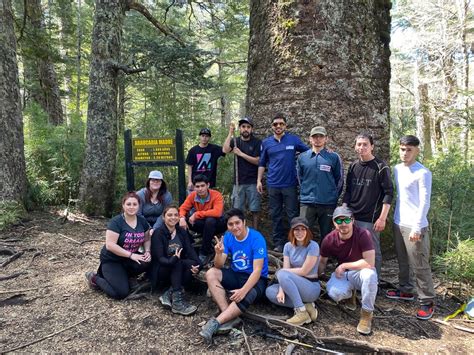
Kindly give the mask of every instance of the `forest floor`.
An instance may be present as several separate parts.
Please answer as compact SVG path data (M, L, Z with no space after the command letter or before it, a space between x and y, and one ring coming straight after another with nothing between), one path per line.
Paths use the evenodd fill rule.
M147 292L136 300L116 301L88 288L83 273L97 268L99 251L103 244L107 219L91 219L71 214L66 219L58 211L32 212L25 221L0 234L0 354L12 351L23 352L59 353L66 352L93 353L139 352L156 353L249 352L249 347L253 353L284 353L288 344L283 341L263 337L262 333L278 334L278 329L270 329L262 323L245 318L243 324L229 334L216 337L213 346L204 344L198 334L200 324L216 313L216 307L206 295L206 286L196 281L196 286L187 294L190 301L199 307L197 313L189 317L175 315L161 306L157 295ZM367 348L342 348L335 345L334 337L342 337L354 342L365 343L380 350L390 348L398 352L431 353L472 353L474 348L474 335L432 321L420 321L415 318L416 302L392 302L379 295L377 299L372 335L368 336L359 335L356 330L360 310L349 311L323 298L318 301L319 317L317 321L305 326L315 337L330 339L317 345L314 337L302 336L305 332L300 330L300 341L312 345L340 351L360 352ZM458 299L450 294L448 287L436 278L438 301L435 318L441 319L459 308ZM289 316L291 311L262 302L251 307L250 312L272 316ZM383 279L396 283L397 275L397 263L393 257L384 263ZM297 346L292 353L317 352L313 349ZM12 256L8 249L20 257L4 265ZM471 323L455 322L459 325L474 327ZM292 329L285 329L284 334L292 333Z

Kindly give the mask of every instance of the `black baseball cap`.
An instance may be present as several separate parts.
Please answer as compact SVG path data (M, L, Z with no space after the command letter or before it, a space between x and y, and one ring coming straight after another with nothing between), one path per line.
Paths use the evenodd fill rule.
M205 135L212 136L211 134L211 130L208 128L202 128L199 133L199 135Z
M241 126L243 124L248 124L253 127L254 125L252 120L250 119L252 118L245 117L243 118L238 121L238 125Z

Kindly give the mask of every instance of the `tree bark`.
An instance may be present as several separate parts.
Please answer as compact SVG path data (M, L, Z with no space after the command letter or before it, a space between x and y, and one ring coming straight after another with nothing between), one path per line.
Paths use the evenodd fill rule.
M425 83L420 83L420 67L418 61L415 61L413 78L414 88L414 107L416 123L416 134L420 140L421 149L424 159L428 159L432 157L431 134L431 123L429 111L429 106L428 85Z
M80 208L89 215L108 215L112 212L115 176L117 144L117 110L118 72L111 63L120 63L121 38L125 9L124 0L97 0L96 5L92 38L92 49L89 80L89 94L87 120L87 144L80 188Z
M390 1L349 1L309 0L287 1L251 0L250 23L250 38L248 68L247 113L254 118L256 132L263 135L270 134L270 123L274 113L280 111L288 113L290 130L307 140L311 127L318 125L326 126L329 137L346 163L354 158L354 138L362 130L369 130L374 136L377 149L376 154L384 159L389 158L389 90L390 72L389 51L390 31Z
M32 54L24 54L25 58L25 72L28 77L30 85L28 87L30 97L41 106L48 115L50 124L59 125L63 123L64 119L59 87L55 69L51 57L51 48L49 44L49 36L44 27L43 12L41 6L41 0L27 0L25 9L28 23L31 33L31 38L22 46L30 46L30 51L24 51Z
M26 174L24 150L23 121L21 107L17 60L16 57L16 42L11 4L10 0L0 0L0 167L0 201L17 201L22 203L26 192L27 181Z

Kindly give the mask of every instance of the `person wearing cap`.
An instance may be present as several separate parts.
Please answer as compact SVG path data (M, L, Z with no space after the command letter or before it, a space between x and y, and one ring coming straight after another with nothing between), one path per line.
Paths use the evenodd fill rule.
M374 267L375 263L375 252L371 234L369 231L354 224L353 213L348 207L342 206L336 208L333 214L333 221L335 230L331 232L323 239L320 252L319 275L324 274L329 256L336 258L338 265L326 285L327 293L334 301L339 302L343 300L350 299L354 290L360 290L362 298L361 302L362 306L360 320L357 327L358 332L366 335L371 333L374 306L378 288L377 281L377 274Z
M326 129L320 126L312 128L309 139L311 144L311 149L299 155L297 163L297 170L300 183L300 215L307 219L311 228L315 228L316 222L318 222L320 234L320 242L332 229L332 214L337 204L338 199L342 191L343 183L343 164L341 158L337 153L330 151L325 147L328 140Z
M263 194L263 186L262 181L266 167L268 166L267 175L267 184L269 200L268 202L270 215L272 220L272 238L275 251L282 252L283 247L287 240L287 236L283 224L283 215L284 209L289 221L298 216L299 211L297 187L298 183L296 169L296 158L297 154L305 151L310 148L302 142L300 138L292 134L285 133L287 121L285 115L281 113L277 113L272 120L273 135L265 138L262 142L258 171L257 184L257 191Z
M316 320L318 314L314 304L320 294L320 286L318 278L319 250L318 244L312 240L313 236L305 217L294 217L291 222L291 228L288 237L289 242L285 244L283 252L283 267L275 273L275 277L278 282L270 286L266 289L266 296L274 304L286 307L294 308L295 315L286 321L295 325L302 325Z
M140 199L140 205L138 214L144 217L152 227L152 232L157 229L163 224L162 215L163 211L172 201L172 194L167 190L167 186L164 180L163 175L160 171L151 171L148 176L145 187L136 192Z
M253 136L253 121L249 118L245 117L238 121L240 136L234 139L235 123L230 123L228 135L223 145L223 153L234 152L237 165L234 164L234 183L232 195L232 204L234 208L238 208L245 211L247 206L252 215L252 228L258 229L258 216L260 209L260 203L261 197L257 190L258 163L259 159L261 144L261 140Z
M416 291L420 305L416 315L417 319L428 320L433 316L434 311L436 294L434 289L430 263L430 239L428 231L429 223L427 217L430 206L432 175L428 169L416 160L420 151L419 147L420 141L416 136L408 135L401 138L399 142L399 151L401 162L395 166L394 173L397 190L397 197L394 218L394 238L399 267L399 289L386 291L386 297L393 299L398 299L410 301L414 299Z
M187 166L188 191L192 191L193 187L193 179L196 175L201 174L207 176L209 180L210 186L212 188L216 186L216 182L218 159L223 156L225 156L221 146L209 143L211 136L211 130L208 128L202 128L199 132L199 144L191 148L188 152L185 162Z
M380 232L384 230L394 193L390 169L388 165L382 160L373 155L374 143L372 136L365 132L358 135L355 140L355 150L358 155L358 159L351 163L347 172L346 189L343 199L343 205L350 207L354 211L355 222L358 226L368 229L371 233L375 249L375 263L378 276L380 276L382 261L382 257L380 245Z

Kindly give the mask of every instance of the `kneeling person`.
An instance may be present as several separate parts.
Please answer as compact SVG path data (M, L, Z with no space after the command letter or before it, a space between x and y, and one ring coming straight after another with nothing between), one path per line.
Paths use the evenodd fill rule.
M338 265L327 284L327 293L336 302L351 298L352 292L355 289L361 291L362 299L362 305L360 321L357 327L358 332L362 334L370 334L371 330L371 325L375 301L377 293L377 274L374 266L375 262L375 251L370 232L367 230L354 225L353 213L348 207L337 207L333 214L333 222L336 229L327 235L322 242L320 253L319 275L323 274L327 263L328 257L334 257L338 260Z
M243 212L238 209L230 209L225 215L228 230L220 240L216 238L214 267L207 271L206 278L209 290L221 312L217 318L211 318L203 327L199 334L208 342L212 342L212 336L220 326L235 319L244 312L252 303L265 294L268 272L268 263L266 242L263 236L257 231L246 226L245 218ZM223 268L228 254L231 255L231 269ZM226 290L230 293L230 305L226 297Z

